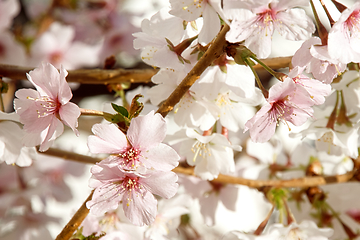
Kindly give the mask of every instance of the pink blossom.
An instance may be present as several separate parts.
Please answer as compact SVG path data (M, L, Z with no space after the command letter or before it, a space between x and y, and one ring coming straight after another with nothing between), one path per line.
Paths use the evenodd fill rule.
M99 63L99 59L98 55L101 47L99 44L92 46L78 41L74 41L75 33L75 29L72 27L63 25L57 22L53 22L50 26L47 32L44 33L38 38L34 42L31 46L31 51L30 65L38 65L40 62L45 61L49 62L59 69L61 64L67 69L76 69L82 67L91 67L95 66Z
M346 65L333 58L329 55L328 47L327 45L321 46L321 39L317 37L312 37L303 43L301 47L297 50L292 59L293 66L306 67L307 73L311 72L316 79L320 81L325 83L330 84L336 76L338 76L341 72L345 71Z
M286 78L284 82L280 82L271 87L269 91L269 96L265 105L246 123L244 132L250 129L250 133L251 139L255 142L267 142L275 132L276 126L281 122L285 123L290 122L295 125L298 126L304 123L310 115L311 117L313 112L311 107L314 103L309 94L304 88L297 86L292 79Z
M36 87L37 91L30 89L20 89L15 94L17 98L14 101L14 107L16 111L20 116L20 122L24 124L24 129L26 133L23 140L26 146L35 146L40 144L40 151L46 151L57 137L61 135L64 129L63 124L69 126L78 136L78 132L76 128L78 124L77 119L80 115L79 107L76 104L69 102L72 97L71 90L65 79L67 72L62 66L59 74L57 69L49 63L43 63L40 67L33 70L27 76L29 81Z
M135 118L131 122L126 135L114 125L104 124L95 124L92 129L95 136L90 136L88 140L88 147L92 153L108 153L113 154L104 161L117 165L126 170L135 170L140 166L147 168L153 168L162 171L169 171L178 165L178 161L180 158L174 149L167 145L161 143L166 135L166 123L163 117L159 114L155 114L152 110L149 114Z
M226 21L227 20L221 8L221 4L220 0L205 0L207 1L199 0L186 0L182 1L174 0L170 0L171 8L169 13L173 15L183 19L186 21L190 22L195 20L202 16L203 20L203 25L201 30L199 33L199 42L205 45L209 43L216 35L219 31L221 26L220 20L218 14Z
M224 8L231 9L241 8L241 13L235 15L230 25L230 31L226 34L226 39L231 42L240 42L245 40L245 45L257 55L261 58L265 58L269 56L271 52L271 48L272 36L275 29L283 36L287 39L292 40L304 40L310 38L315 29L313 22L306 14L304 10L296 7L303 6L307 6L309 2L304 0L298 1L294 1L282 0L278 1L272 0L263 0L259 1L228 1Z
M328 48L330 56L345 64L352 62L360 63L360 42L359 38L360 34L359 27L360 29L360 2L356 2L351 9L347 9L343 11L339 19L333 26L329 33L328 38Z
M297 66L290 71L288 75L294 82L305 89L310 95L310 96L314 103L314 105L320 105L324 103L325 101L325 96L328 96L331 92L331 88L330 84L326 84L319 81L315 79L312 79L301 73L305 69Z
M89 186L95 189L92 200L88 201L86 205L90 210L90 212L96 215L101 215L108 211L116 209L121 201L126 216L133 224L142 226L143 224L149 225L155 220L157 209L157 201L153 195L155 194L165 198L173 197L176 194L178 186L177 182L177 175L172 172L149 171L145 174L141 175L135 172L127 172L122 170L116 166L112 167L104 163L99 163L92 167L91 171L93 175L90 181Z
M13 19L19 12L20 10L20 6L18 0L0 0L0 30L2 30L10 27Z

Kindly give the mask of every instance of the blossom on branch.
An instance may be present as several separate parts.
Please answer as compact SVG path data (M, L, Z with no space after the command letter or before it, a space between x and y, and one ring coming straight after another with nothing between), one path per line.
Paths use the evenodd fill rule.
M148 225L152 223L155 219L157 210L157 201L153 195L155 194L165 198L173 197L176 194L178 186L177 182L177 175L172 172L148 171L144 174L140 174L130 171L125 171L116 166L111 167L107 164L102 162L92 167L91 171L93 175L89 182L90 187L95 188L94 194L91 200L86 203L86 205L90 210L90 212L96 215L101 215L108 211L116 209L121 202L125 213L125 215L133 224L141 226L145 224Z
M271 52L271 48L272 36L275 29L283 36L287 39L296 41L308 39L315 30L315 27L312 21L306 14L304 10L296 7L305 6L309 4L306 0L297 1L279 0L281 1L269 0L262 0L260 1L225 1L224 8L231 10L235 9L239 11L234 16L230 25L230 31L226 34L226 39L231 42L240 42L245 40L245 45L260 58L265 58L269 56Z
M359 29L360 25L360 2L356 2L351 9L347 9L343 11L339 19L333 26L329 33L328 38L328 50L331 57L345 64L352 62L360 63L360 43L359 39L360 33Z
M138 167L144 167L147 169L151 169L151 168L162 171L169 171L178 165L178 161L180 158L174 149L165 144L161 143L166 135L166 123L163 117L159 114L155 114L152 110L149 114L132 119L131 123L126 135L118 128L114 125L104 124L95 124L92 129L95 136L89 136L88 143L88 147L92 153L108 153L112 155L103 161L113 165L116 165L125 170L130 171L139 170Z
M269 91L269 97L267 98L267 102L245 125L245 131L250 130L251 139L255 142L267 142L275 132L276 126L281 122L285 123L290 122L297 126L302 125L308 118L312 116L313 111L311 107L314 103L310 95L305 89L294 82L293 79L287 78L282 82L280 82L271 87Z
M55 67L49 63L43 63L40 67L33 70L27 76L29 81L36 87L37 91L32 89L20 89L15 94L14 107L17 113L20 117L20 122L24 124L24 129L26 133L23 139L25 146L32 147L40 144L40 151L46 151L52 144L54 140L62 134L64 129L63 124L68 126L78 135L77 127L78 123L77 120L80 115L80 109L76 104L69 102L72 97L72 93L70 88L66 81L67 71L61 66L60 74Z

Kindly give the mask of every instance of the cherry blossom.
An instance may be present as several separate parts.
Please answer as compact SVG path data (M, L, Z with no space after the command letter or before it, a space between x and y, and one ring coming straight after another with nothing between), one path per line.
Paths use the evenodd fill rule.
M332 236L334 231L330 228L318 228L318 227L315 222L307 220L304 220L306 221L302 221L299 225L298 223L293 223L286 227L281 224L274 224L272 225L266 230L265 235L268 234L273 235L271 234L276 234L278 235L278 239L296 239L321 240L325 240Z
M35 146L40 144L40 151L46 151L57 137L61 135L64 129L63 124L69 126L78 136L77 125L77 120L80 115L79 107L76 104L69 102L72 97L71 89L66 81L67 72L62 66L59 73L54 66L49 63L43 63L40 67L33 70L27 76L29 81L36 87L37 91L32 89L20 89L15 94L14 106L16 113L20 115L20 122L24 124L24 129L26 133L23 140L26 146Z
M75 31L72 26L65 26L55 21L49 28L49 30L41 35L32 45L31 50L31 56L29 63L36 66L43 61L49 62L59 69L62 64L67 69L74 69L84 67L96 66L99 61L98 56L100 49L100 45L92 46L77 41L73 42Z
M186 160L188 164L195 167L194 171L196 175L200 177L204 180L212 180L217 177L219 173L226 174L233 173L235 170L233 150L241 151L241 146L232 146L225 136L220 134L214 133L208 136L202 136L192 129L186 129L186 134L189 139L184 141L181 146L180 150L180 154L186 157Z
M288 77L293 79L294 82L305 89L309 94L311 98L314 102L314 105L320 105L324 103L325 101L325 97L329 95L331 91L331 87L329 84L325 84L315 79L312 79L303 74L302 73L304 69L304 68L299 67L295 67L289 72Z
M0 162L5 162L8 164L15 164L22 167L31 165L33 160L36 159L36 149L32 147L26 147L22 145L21 139L24 135L24 133L19 125L20 124L18 115L14 113L8 114L0 111Z
M184 30L183 20L168 13L168 8L163 8L149 20L148 19L144 19L141 24L142 32L132 34L136 38L134 41L134 49L142 49L141 56L142 60L146 63L153 66L162 67L160 68L182 69L184 64L191 69L191 65L186 62L190 61L189 57L192 50L188 48L190 44L194 44L190 39L197 35L196 32L190 25ZM170 46L169 41L170 41L173 46ZM176 48L179 44L181 47ZM183 53L186 49L186 54Z
M318 151L323 151L330 155L335 155L339 156L343 154L347 155L354 158L358 157L358 139L359 135L358 132L359 127L358 124L351 126L347 126L344 124L339 125L335 123L334 129L326 127L328 123L330 114L333 109L332 107L328 107L323 110L321 109L315 108L315 114L316 120L312 122L308 128L303 130L299 133L293 135L298 136L306 137L310 139L315 140L315 146Z
M209 43L216 35L219 31L221 26L220 24L220 20L217 14L219 13L222 18L226 20L223 12L221 8L221 2L218 0L186 0L184 1L170 0L171 8L169 13L173 15L183 19L189 22L193 21L202 16L203 20L203 25L199 34L199 42L205 45Z
M152 194L155 194L165 198L169 198L175 195L178 187L176 174L172 172L149 171L145 174L141 175L135 172L127 172L122 170L116 166L112 167L104 163L99 163L92 167L91 171L93 175L89 182L89 186L95 189L92 199L86 203L87 206L92 214L99 215L111 210L115 210L121 202L126 216L133 224L141 226L145 224L149 225L155 220L156 214L157 201Z
M153 168L162 171L169 171L178 165L178 161L180 158L176 152L168 145L161 143L166 135L166 124L164 118L159 114L154 114L154 111L151 112L144 116L140 116L136 118L132 119L131 123L126 135L114 125L110 124L95 124L92 129L95 136L89 136L88 143L88 147L92 153L106 153L113 154L105 160L103 160L111 164L115 164L126 170L137 170L138 167Z
M304 10L296 7L306 6L309 4L307 0L293 1L282 0L278 1L272 0L262 0L260 1L225 1L224 5L224 9L240 9L241 12L235 15L230 25L230 30L226 36L227 40L231 42L240 42L245 40L245 45L251 50L260 58L265 58L269 56L271 52L271 48L272 36L275 29L283 36L287 39L292 40L305 40L311 37L311 34L315 31L315 27L311 19L306 14Z
M10 27L11 24L14 17L18 14L20 10L20 6L18 0L1 0L0 3L0 30L3 30Z
M351 8L343 11L339 19L332 27L329 33L328 38L328 50L331 57L345 64L352 62L360 62L359 36L360 36L359 26L360 12L360 2L356 2Z
M250 130L251 139L255 142L267 142L275 132L276 126L281 122L285 123L290 122L296 126L302 125L308 118L312 116L313 111L311 107L314 103L309 94L305 89L301 88L290 78L286 78L284 82L280 82L271 87L269 91L269 97L267 98L267 102L245 125L245 131Z
M292 63L294 66L305 67L307 72L309 73L311 72L315 78L320 81L325 83L330 84L336 76L340 75L344 70L345 72L346 65L332 58L329 54L327 45L321 47L321 39L317 37L312 37L303 43L301 47L297 50L292 59Z
M10 64L25 65L26 61L26 55L24 47L19 44L11 33L7 31L2 31L0 37L0 63L5 64Z
M192 203L192 199L188 195L182 194L176 196L170 200L162 199L158 204L158 213L155 220L144 233L145 238L151 240L149 239L160 240L165 240L172 235L175 235L176 230L180 223L180 219L181 215L188 214L189 212L189 208Z

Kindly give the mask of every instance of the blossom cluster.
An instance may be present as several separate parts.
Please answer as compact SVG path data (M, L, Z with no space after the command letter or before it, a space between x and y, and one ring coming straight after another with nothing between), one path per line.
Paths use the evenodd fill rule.
M170 171L177 166L180 158L174 149L166 145L161 143L165 137L166 133L166 123L162 116L157 113L151 112L146 115L137 117L132 120L126 135L114 125L104 124L96 124L91 128L95 135L89 137L88 142L89 149L93 153L107 153L112 154L91 168L92 178L90 181L89 186L95 189L92 200L87 202L87 206L94 215L101 215L112 210L116 210L121 202L126 216L133 224L141 226L145 224L149 225L155 220L157 209L157 201L153 195L155 194L165 198L171 198L176 194L178 186L177 182L177 175Z
M52 201L63 203L72 200L72 189L81 183L70 179L87 174L89 199L84 205L90 213L73 233L73 239L243 239L356 239L359 234L352 230L358 228L360 206L357 198L359 174L360 82L360 52L359 48L360 24L360 1L348 7L336 1L278 0L171 0L162 5L160 1L152 0L143 5L143 9L158 8L150 17L136 22L149 12L140 10L137 1L98 0L94 1L0 0L0 76L8 74L4 69L15 72L10 79L0 77L0 196L0 239L53 239L47 226L63 221L48 213ZM101 78L110 91L115 91L117 98L106 96L73 99L72 85L67 84L70 78L85 84L88 77ZM153 67L151 83L137 88L133 82L140 82L144 71L110 70L115 66L128 67L134 61L141 65L141 61ZM26 72L27 83L17 80L17 68L6 64L30 66L32 70ZM294 44L287 62L279 67L273 63L282 60L276 52L286 52L289 41ZM48 154L92 163L85 172L83 165L59 161ZM326 17L319 17L320 7L326 10ZM336 8L337 14L325 8L331 4ZM104 68L95 70L81 69L92 67ZM164 105L169 114L160 111ZM338 182L330 186L318 186L324 184ZM113 103L99 102L105 98ZM217 48L216 54L207 54ZM71 155L63 149L74 151Z

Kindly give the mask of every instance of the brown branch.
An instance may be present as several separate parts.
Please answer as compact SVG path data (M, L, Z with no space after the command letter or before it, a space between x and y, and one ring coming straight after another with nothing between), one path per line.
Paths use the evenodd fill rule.
M79 70L69 70L67 78L66 78L68 82L76 82L86 84L107 84L127 82L136 83L146 83L151 81L151 77L159 71L155 69L112 69L108 70L102 69L81 69ZM35 68L23 67L11 65L0 64L0 76L6 77L17 80L22 79L26 79L26 73L27 73Z
M225 34L229 31L230 27L228 25L224 25L222 29L217 36L214 42L210 46L205 53L199 60L193 68L187 75L183 80L165 101L161 105L157 111L158 114L159 112L164 118L181 99L183 96L190 88L205 70L215 60L224 52L224 48L226 45Z
M244 185L252 188L271 187L281 187L285 188L298 187L306 188L311 187L322 185L348 182L353 179L355 171L351 171L341 175L325 176L317 176L307 177L285 180L255 180L225 175L219 174L218 178L212 181L225 184L233 184ZM101 158L94 158L87 156L57 149L50 148L50 149L42 154L45 154L65 158L65 159L80 162L93 164L102 160ZM193 168L177 167L173 169L173 172L182 174L195 176Z
M86 202L92 199L92 196L94 192L94 190L93 190L88 197L81 206L71 219L58 235L55 240L65 240L70 239L74 232L78 229L82 222L88 214L89 213L89 209L86 206Z
M76 82L84 84L105 84L103 85L112 84L125 82L138 83L147 83L151 81L151 77L157 73L159 69L113 69L109 70L103 69L82 69L78 70L68 70L69 73L66 79L69 82ZM7 77L15 80L26 79L26 74L35 68L33 68L10 65L0 64L0 76ZM279 57L277 58L271 58L262 60L266 65L273 69L277 69L284 68L288 67L292 57ZM258 64L253 67L257 70L262 70L262 67Z

